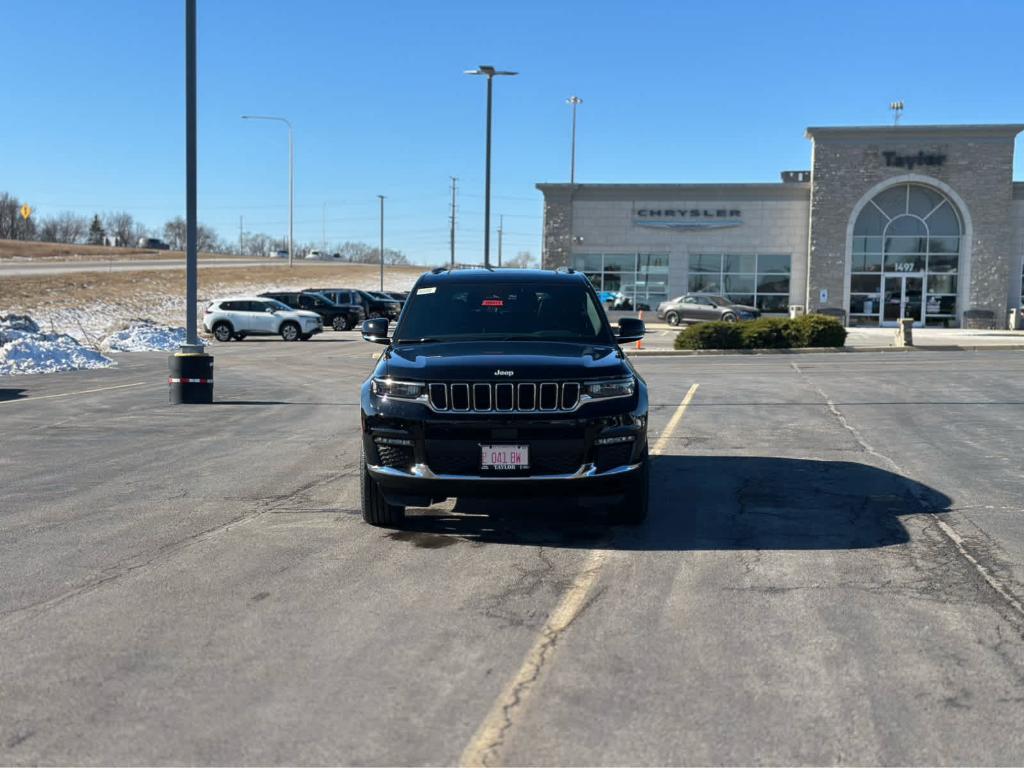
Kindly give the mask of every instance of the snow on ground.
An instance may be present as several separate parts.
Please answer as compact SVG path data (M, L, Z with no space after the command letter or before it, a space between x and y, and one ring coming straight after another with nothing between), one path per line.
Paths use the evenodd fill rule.
M106 335L100 344L100 349L105 352L173 351L178 349L186 340L186 332L184 328L161 325L148 320L135 320L126 326Z
M95 350L81 345L77 340L65 334L53 333L41 333L38 326L29 316L3 315L0 319L0 375L46 373L87 368L101 368L114 365L114 361Z

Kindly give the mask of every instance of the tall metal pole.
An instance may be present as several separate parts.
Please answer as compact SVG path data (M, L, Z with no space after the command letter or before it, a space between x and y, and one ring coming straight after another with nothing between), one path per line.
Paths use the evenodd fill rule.
M486 128L486 163L485 180L484 245L484 268L490 268L489 257L490 229L489 230L490 214L491 157L492 111L492 98L493 74L487 74L487 105Z
M293 131L291 122L286 118L275 116L249 115L241 115L242 119L268 120L286 123L288 130L289 158L289 214L288 237L288 259L289 267L293 266L293 220L294 198L294 154Z
M456 222L456 189L457 177L451 177L451 203L450 226L450 265L453 270L455 266L455 244Z
M244 255L244 216L240 216L239 227L239 254L240 256Z
M288 129L289 145L289 224L288 241L289 267L293 266L294 253L293 250L293 221L294 199L294 156L293 133L291 122L286 121Z
M186 0L186 209L186 347L201 349L197 331L197 76L196 53L196 0Z
M378 195L380 206L380 237L379 246L380 268L380 290L384 291L384 202L385 196Z
M575 165L576 143L576 109L578 104L582 103L582 99L575 95L567 99L567 103L571 104L572 108L571 154L571 164L570 183L575 184Z
M498 235L498 267L500 268L502 265L502 254L503 232L503 215L499 215L499 226L497 231Z
M327 206L326 202L323 203L322 220L322 251L324 256L326 256L326 224Z

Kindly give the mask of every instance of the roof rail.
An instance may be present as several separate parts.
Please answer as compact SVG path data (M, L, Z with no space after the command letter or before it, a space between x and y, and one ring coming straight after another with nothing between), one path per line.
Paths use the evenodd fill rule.
M440 266L434 268L429 272L432 274L440 274L451 270L448 266Z
M558 273L573 274L577 273L575 269L571 267L559 267L554 270Z

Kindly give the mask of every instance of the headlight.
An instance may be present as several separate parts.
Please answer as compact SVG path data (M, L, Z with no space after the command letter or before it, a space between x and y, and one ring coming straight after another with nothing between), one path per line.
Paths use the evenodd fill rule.
M407 382L388 379L374 379L372 383L372 391L376 396L404 400L415 400L426 394L426 384L418 382Z
M591 399L604 399L622 397L629 397L633 395L635 390L635 380L631 377L626 379L592 382L584 384L584 394Z

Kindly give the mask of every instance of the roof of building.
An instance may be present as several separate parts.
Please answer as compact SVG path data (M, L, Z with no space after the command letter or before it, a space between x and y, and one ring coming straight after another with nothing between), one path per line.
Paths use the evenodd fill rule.
M614 200L631 199L647 201L665 200L670 201L690 200L703 202L717 200L729 201L773 199L778 200L809 200L810 182L771 182L767 183L719 183L665 184L661 183L599 184L539 183L535 187L546 195L571 195L574 200Z
M834 139L851 138L864 139L869 137L884 138L915 138L920 137L929 138L954 137L958 138L973 137L992 137L1011 138L1024 130L1024 124L973 124L951 125L901 125L850 126L830 126L808 127L804 135L809 139L823 138Z

